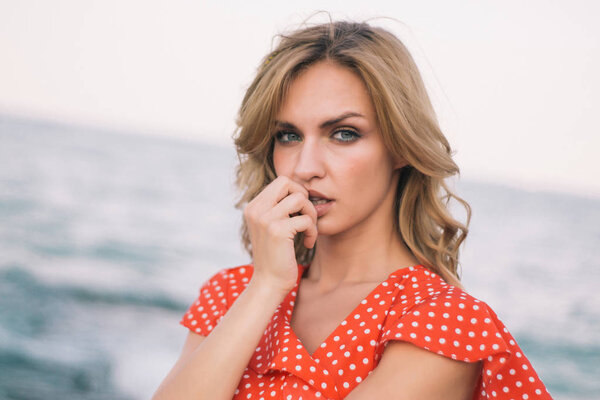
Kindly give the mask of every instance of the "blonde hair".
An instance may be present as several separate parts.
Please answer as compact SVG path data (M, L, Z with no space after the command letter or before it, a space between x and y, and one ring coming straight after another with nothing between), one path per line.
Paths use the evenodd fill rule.
M459 173L459 168L452 159L451 147L439 127L437 119L416 64L404 44L387 30L361 22L336 21L307 27L282 35L276 48L264 58L255 78L245 93L237 119L237 129L233 136L240 162L236 169L236 182L241 195L235 206L240 209L276 177L272 159L274 122L290 84L300 72L316 62L325 60L332 61L353 71L364 81L372 100L385 145L392 154L403 158L409 163L400 174L395 201L395 210L398 217L394 222L404 242L421 264L439 275L448 283L460 286L458 267L459 247L467 235L471 212L469 204L451 192L444 179ZM303 247L303 234L295 238L296 259L302 264L310 264L315 250ZM452 197L465 207L468 221L464 225L452 217L447 206ZM241 226L242 243L251 256L252 252L246 221Z

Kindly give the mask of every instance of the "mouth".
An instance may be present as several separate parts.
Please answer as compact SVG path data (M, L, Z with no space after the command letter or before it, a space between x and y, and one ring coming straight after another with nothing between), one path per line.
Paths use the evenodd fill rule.
M309 197L309 199L312 203L314 206L327 203L331 201L333 201L332 200L324 198L314 197Z
M333 200L326 197L325 194L319 192L313 189L309 189L308 192L309 197L309 201L311 201L314 206L321 205L331 202Z

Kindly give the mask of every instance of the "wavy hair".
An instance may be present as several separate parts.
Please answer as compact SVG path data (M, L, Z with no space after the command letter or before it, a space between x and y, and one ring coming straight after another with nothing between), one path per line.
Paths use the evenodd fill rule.
M272 157L274 122L290 85L300 72L316 62L327 60L350 69L364 81L372 100L383 141L391 154L407 159L408 165L401 171L395 197L395 226L404 242L421 264L439 275L448 283L460 286L458 270L459 247L466 238L471 215L470 205L451 191L444 179L461 173L452 158L453 152L441 130L417 66L405 45L389 31L363 22L336 21L306 27L287 34L278 35L279 40L275 49L264 57L255 77L245 93L236 121L237 127L233 135L239 162L236 171L236 184L240 193L236 208L241 209L276 178ZM295 237L295 252L298 263L309 264L313 258L315 248L309 250L303 246L303 233ZM452 217L448 207L452 197L466 208L467 220L464 224ZM244 220L241 229L242 242L247 252L252 255L248 228Z

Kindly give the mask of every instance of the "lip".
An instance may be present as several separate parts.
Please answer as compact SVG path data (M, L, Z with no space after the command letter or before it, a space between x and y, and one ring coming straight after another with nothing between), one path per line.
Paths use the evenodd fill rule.
M325 195L315 190L311 190L313 189L309 190L308 189L309 197L315 197L328 200L333 200Z
M322 204L315 205L315 208L317 212L317 218L319 218L326 214L331 207L335 201L331 200L329 202Z
M315 205L315 208L317 212L317 218L319 218L326 214L335 201L334 200L329 198L325 195L320 192L310 189L312 190L308 190L309 194L309 197L318 198L328 200L328 202L327 203Z

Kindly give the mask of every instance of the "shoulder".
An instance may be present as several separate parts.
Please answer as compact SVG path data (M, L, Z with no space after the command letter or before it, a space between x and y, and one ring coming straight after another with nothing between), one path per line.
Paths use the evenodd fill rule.
M253 274L254 269L252 264L246 264L228 268L222 269L212 276L228 284L228 286L233 285L247 285L251 278Z
M389 311L382 337L384 344L390 340L408 341L420 347L455 360L466 361L480 360L492 353L506 348L501 333L505 328L489 305L471 295L461 288L448 284L438 275L422 267L407 273L402 277L398 292Z
M200 289L200 295L222 298L224 303L231 304L247 286L252 276L254 270L252 264L246 264L228 268L224 268L214 273L203 283Z
M254 267L251 263L228 268L224 268L218 271L208 278L203 284L200 289L201 294L220 297L225 300L225 302L229 307L235 300L247 287L253 275ZM305 267L298 263L298 273L301 274Z
M185 313L180 320L180 324L201 335L207 336L218 323L228 310L235 300L247 285L252 274L253 269L251 265L241 265L230 268L224 268L212 274L201 285L198 296Z
M408 269L403 273L396 277L394 284L398 290L398 295L394 297L392 304L395 311L399 311L404 314L417 311L417 317L420 313L421 309L431 308L433 312L437 311L441 313L447 312L467 314L477 313L481 310L490 308L487 304L481 300L469 294L463 289L447 283L437 274L426 269L425 267L419 266L420 267ZM462 319L457 315L457 319Z
M412 271L397 279L397 292L382 329L381 347L394 343L387 352L388 364L400 361L406 355L400 353L412 352L416 357L421 349L453 360L469 363L481 362L482 371L481 392L484 396L489 392L494 398L499 393L511 393L514 398L525 398L532 397L550 399L548 392L514 338L490 306L485 302L472 296L462 289L446 283L438 276L422 268ZM442 361L429 357L422 357L423 362L434 362L443 369ZM416 349L405 344L396 344L404 342L420 349Z

